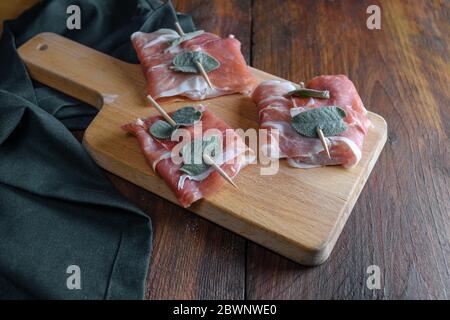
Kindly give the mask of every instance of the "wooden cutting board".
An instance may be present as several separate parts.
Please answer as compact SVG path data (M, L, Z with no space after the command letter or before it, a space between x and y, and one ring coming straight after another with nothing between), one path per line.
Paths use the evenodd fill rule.
M328 258L361 191L387 139L387 125L383 118L373 113L368 114L374 125L367 135L360 163L350 170L339 167L327 167L305 170L291 168L281 159L278 174L270 176L261 176L259 165L252 165L241 171L235 181L239 186L239 192L227 185L212 197L195 203L189 210L197 214L302 264L309 265L318 265ZM33 78L41 82L88 103L101 110L86 131L83 142L87 150L101 167L136 184L172 202L178 203L162 179L155 175L145 161L138 145L137 139L123 132L120 128L122 124L158 113L146 103L145 81L140 66L123 62L55 34L41 33L26 43L18 50ZM256 107L249 98L237 94L203 101L205 105L235 128L258 128ZM165 110L172 111L183 106L186 102L163 103ZM253 68L255 75L260 81L276 77Z

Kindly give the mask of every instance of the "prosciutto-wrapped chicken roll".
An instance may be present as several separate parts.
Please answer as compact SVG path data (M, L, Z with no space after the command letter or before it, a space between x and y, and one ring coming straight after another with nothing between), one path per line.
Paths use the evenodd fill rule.
M173 128L159 116L152 117L145 119L139 119L135 122L124 125L122 129L136 136L139 142L142 151L150 167L161 176L173 192L180 203L183 207L188 207L197 200L215 193L222 187L225 181L214 169L203 161L201 155L208 148L216 160L215 162L226 172L229 177L234 178L242 168L254 160L253 151L249 149L239 135L220 118L203 106L196 107L186 107L169 114L181 126ZM196 115L194 121L185 121L188 113ZM175 138L190 139L190 141L171 141ZM194 158L198 157L197 146L199 146L200 158ZM221 152L214 151L214 144ZM186 157L187 152L191 155Z
M291 166L301 168L308 168L327 165L341 165L348 168L357 164L361 158L361 151L366 133L370 125L370 121L367 117L367 111L353 83L344 75L336 76L318 76L313 79L302 89L290 82L273 80L264 82L257 87L252 96L254 102L258 105L260 128L271 130L277 128L279 132L278 141L273 135L269 137L269 143L263 147L263 152L274 158L286 158ZM318 137L313 130L319 128L330 133L326 137L331 157L330 159L326 153Z
M200 100L228 94L237 93L250 94L256 84L255 79L247 66L241 51L241 44L233 35L223 39L211 33L200 31L185 34L181 37L172 29L161 29L152 33L135 32L131 37L132 42L140 60L147 83L148 93L156 99L177 96L184 96L194 100ZM192 61L200 61L213 85L211 89Z

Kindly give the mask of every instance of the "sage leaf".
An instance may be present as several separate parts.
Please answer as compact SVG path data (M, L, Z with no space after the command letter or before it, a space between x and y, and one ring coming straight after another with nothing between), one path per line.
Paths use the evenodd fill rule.
M326 90L324 91L317 90L304 88L302 88L290 92L286 95L290 97L294 96L302 98L309 98L309 97L321 99L329 99L330 97L330 92Z
M181 151L184 163L179 170L191 176L195 176L199 175L203 173L210 168L210 165L206 164L203 159L203 154L206 153L213 158L217 156L221 155L222 149L222 139L218 136L214 135L209 137L204 137L202 141L196 140L184 146Z
M171 125L167 122L163 120L159 120L152 124L150 128L150 132L155 138L164 140L172 138L171 137L173 132L176 128Z
M186 106L174 112L171 116L172 118L178 125L183 126L188 126L192 125L200 120L202 116L202 111L198 110L191 106Z
M213 71L220 67L220 62L216 59L208 54L201 51L188 51L181 53L174 58L173 63L172 70L179 72L190 73L196 73L194 74L200 73L197 66L196 67L196 62L199 62L203 67L206 73Z
M323 132L324 136L335 136L348 129L343 119L346 117L345 111L338 107L334 106L326 106L324 107L317 107L301 113L292 118L291 124L295 131L304 136L314 138L318 138L317 132L317 128L320 128Z
M198 110L191 106L187 106L180 109L174 112L171 117L176 122L176 126L172 126L167 122L163 120L159 120L154 123L150 128L150 133L156 138L162 140L166 140L171 138L173 132L177 129L182 126L190 126L194 124L200 120L202 116L202 111Z
M211 167L210 166L204 163L200 164L183 164L183 166L179 169L184 173L185 173L190 176L197 176L203 173L209 169Z
M169 47L168 46L165 50L166 53L179 45L184 42L192 39L204 33L204 31L203 30L200 30L188 33L187 33L182 36L171 41Z

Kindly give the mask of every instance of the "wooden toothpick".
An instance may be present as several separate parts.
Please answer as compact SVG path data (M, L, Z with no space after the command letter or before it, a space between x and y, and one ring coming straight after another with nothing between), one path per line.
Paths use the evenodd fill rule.
M186 35L185 34L179 22L175 22L175 26L177 30L178 33L182 36Z
M331 159L331 157L328 145L325 137L321 128L317 127L316 130L317 133L319 137L321 143L326 152L329 159Z
M214 88L212 83L208 75L203 66L199 61L195 61L195 64L198 70L201 74L207 83L210 88L212 89ZM179 36L184 36L185 34L179 22L176 22L175 25L176 28L178 33L181 35Z
M206 164L211 165L222 177L234 187L237 189L238 189L238 187L223 169L217 164L214 161L207 153L204 153L203 156L203 160L204 160Z
M213 89L213 86L203 66L199 61L195 61L195 63L202 76L203 76L207 83L210 88Z
M153 98L150 94L149 96L148 94L147 99L159 112L162 116L168 123L174 127L177 125L176 123L167 113Z

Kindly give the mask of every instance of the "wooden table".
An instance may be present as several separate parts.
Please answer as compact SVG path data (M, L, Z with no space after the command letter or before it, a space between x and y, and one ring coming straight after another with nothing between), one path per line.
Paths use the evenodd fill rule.
M329 260L317 268L303 267L192 214L119 178L109 174L115 186L152 218L155 231L153 255L149 272L146 298L152 299L365 299L450 298L450 204L449 199L450 147L449 143L450 123L450 55L448 46L450 42L450 2L421 0L340 0L336 1L302 0L279 1L275 0L179 0L174 2L178 9L192 15L198 27L225 36L232 33L242 42L244 55L252 66L294 81L303 81L320 74L347 74L355 83L367 107L385 118L389 126L389 140ZM369 30L366 26L367 6L378 4L382 11L381 30ZM381 271L381 290L370 290L366 285L369 265L378 265Z

